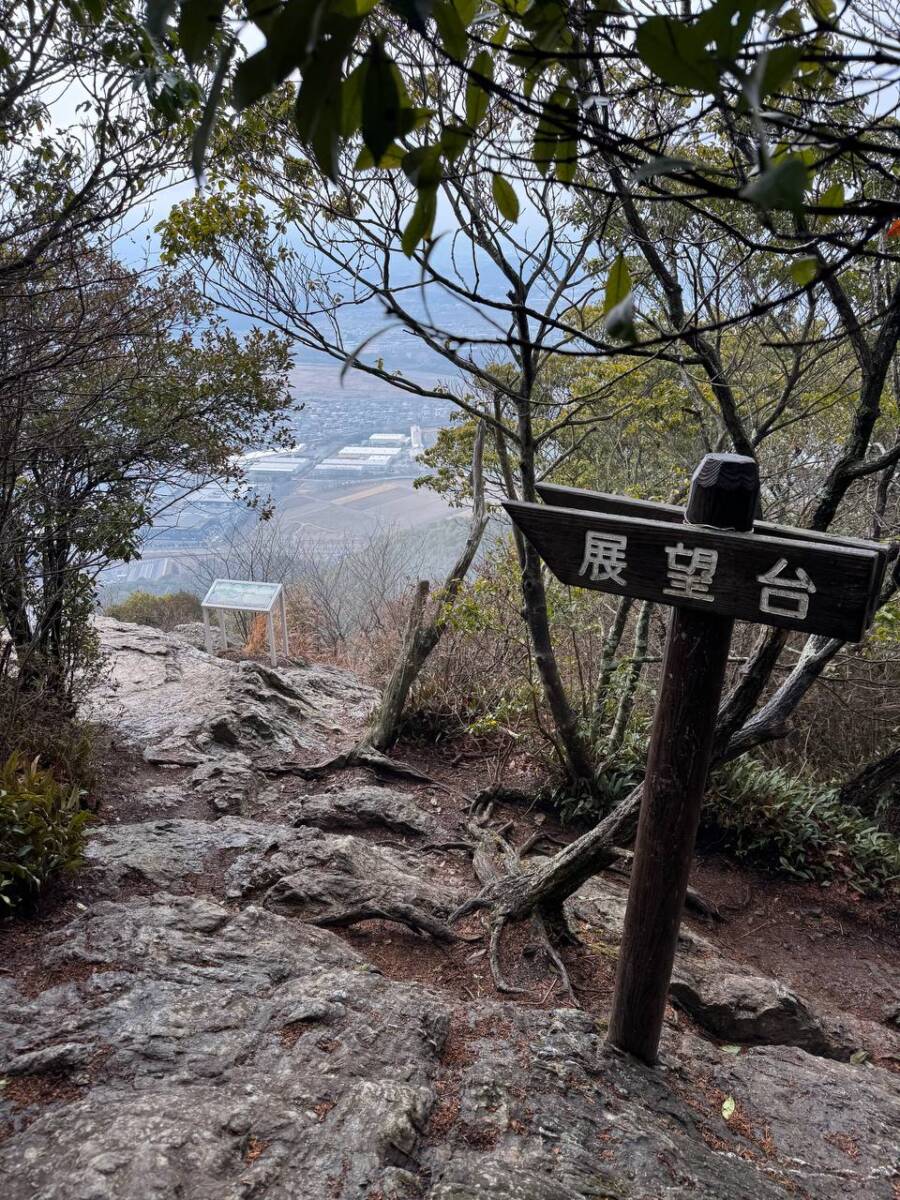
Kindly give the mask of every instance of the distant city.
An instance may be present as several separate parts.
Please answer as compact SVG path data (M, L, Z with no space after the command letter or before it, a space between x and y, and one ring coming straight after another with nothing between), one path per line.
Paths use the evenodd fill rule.
M251 501L272 506L286 531L299 534L326 557L334 546L386 527L409 531L449 519L455 511L428 489L413 489L413 480L427 472L420 458L451 418L453 401L410 395L356 374L343 389L337 383L337 370L302 364L294 373L295 396L302 407L294 417L292 433L296 440L290 446L260 447L234 461L241 483L209 482L184 496L184 488L172 489L170 498L159 496L163 511L145 536L141 559L109 565L100 580L109 599L140 587L162 592L184 586L188 565L201 557L215 557L226 543L250 531L260 518Z

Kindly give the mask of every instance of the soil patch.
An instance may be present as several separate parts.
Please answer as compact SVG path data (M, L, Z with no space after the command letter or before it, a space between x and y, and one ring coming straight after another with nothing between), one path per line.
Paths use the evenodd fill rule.
M734 863L721 856L698 856L691 878L692 885L719 906L725 921L703 926L704 935L724 954L782 980L802 995L823 1002L824 1007L877 1021L883 1020L886 1008L900 1001L900 913L895 899L865 899L838 884L826 888L814 883L792 883Z

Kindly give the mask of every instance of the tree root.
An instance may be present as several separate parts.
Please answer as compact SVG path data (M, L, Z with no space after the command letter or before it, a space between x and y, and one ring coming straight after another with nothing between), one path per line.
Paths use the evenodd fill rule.
M566 994L573 1007L580 1008L580 1004L573 989L568 971L559 953L553 943L553 939L547 925L542 915L535 913L531 919L540 937L544 950L550 958L559 976Z
M697 915L716 922L724 922L725 918L717 905L695 889L688 887L685 899L685 909ZM632 851L622 850L620 854L620 863L613 864L608 869L612 872L629 878L633 855Z
M496 803L507 803L520 805L529 809L533 807L537 801L534 795L521 789L509 788L499 785L495 785L478 792L471 802L469 812L470 817L479 825L486 825L492 815Z
M507 824L498 829L488 829L469 826L476 839L473 854L473 868L483 887L481 892L468 900L449 916L448 924L452 925L469 913L485 908L494 908L488 924L488 959L494 986L502 994L522 994L525 990L510 983L505 977L500 960L501 939L504 929L513 917L497 899L511 879L526 879L521 864L521 850L516 850L504 837L511 826ZM571 1003L577 1007L577 1001L567 969L554 943L555 925L559 922L571 936L562 913L549 915L537 908L530 915L541 945L551 962Z
M448 944L460 941L478 940L459 935L446 924L413 906L397 902L380 903L369 900L365 900L344 909L333 909L314 917L307 918L307 923L320 927L342 928L370 920L380 920L403 925L418 934L426 934L436 941Z
M338 771L360 767L371 770L377 775L405 779L434 786L451 794L458 795L441 782L409 765L389 757L366 745L359 746L316 764L304 764L288 761L265 768L266 775L278 775L293 774L308 780L318 780Z

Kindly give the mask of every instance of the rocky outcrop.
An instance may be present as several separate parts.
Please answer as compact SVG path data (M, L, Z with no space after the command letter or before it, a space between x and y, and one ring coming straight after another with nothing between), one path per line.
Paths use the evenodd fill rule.
M265 796L267 755L315 752L343 701L358 714L371 697L341 673L297 668L262 674L149 631L103 623L119 690L105 689L96 703L155 762L184 762L192 771L150 771L136 809L148 818L98 826L91 837L83 902L64 925L42 934L40 959L30 969L0 974L0 1175L4 1200L646 1200L895 1199L900 1089L895 1075L861 1061L838 1061L861 1032L824 1016L782 984L724 960L697 931L685 928L672 997L692 1015L666 1025L660 1067L651 1071L604 1048L602 1014L490 1000L388 977L336 931L313 925L354 909L396 921L412 910L438 923L474 886L465 860L437 860L423 848L441 837L434 805L425 810L418 793L337 780L331 788ZM625 887L607 877L590 882L570 904L572 918L614 947L620 932ZM215 738L221 720L235 733L236 745ZM718 1046L707 1034L742 1045Z
M322 829L377 829L402 834L435 836L437 832L437 825L432 815L400 792L381 787L360 787L350 786L343 790L333 790L305 796L289 804L286 811L289 818L295 826L312 825Z
M163 894L122 903L100 902L47 942L46 967L72 978L29 999L5 982L0 1049L5 1065L4 1110L13 1130L0 1147L7 1200L129 1200L263 1196L270 1200L419 1195L434 1200L585 1200L589 1197L699 1197L717 1200L783 1197L787 1189L818 1197L891 1196L890 1163L896 1144L896 1089L886 1073L816 1060L798 1049L758 1049L735 1059L690 1036L667 1033L665 1071L649 1071L605 1051L593 1017L573 1010L550 1011L493 1003L458 1004L424 987L389 982L335 936L251 905L237 912L211 900ZM42 1088L63 1098L39 1109L15 1102L29 1094ZM736 1097L739 1120L732 1126L719 1112L725 1094Z
M316 752L325 748L325 736L336 728L335 720L361 719L372 709L377 693L359 684L349 673L330 668L289 666L278 670L253 661L237 662L209 655L183 639L154 630L101 617L96 623L110 670L92 697L91 713L96 719L110 723L140 747L146 760L155 764L196 766L231 753L241 753L257 760L303 751Z

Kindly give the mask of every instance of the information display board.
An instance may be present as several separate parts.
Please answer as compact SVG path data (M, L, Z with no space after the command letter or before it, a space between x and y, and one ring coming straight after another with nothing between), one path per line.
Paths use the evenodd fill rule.
M282 585L255 581L224 579L215 579L201 603L205 632L206 650L212 654L213 649L210 613L216 612L224 649L228 646L224 612L229 611L246 611L266 613L270 659L273 666L277 666L277 655L274 625L274 612L277 605L281 615L283 653L288 655L288 646L285 599Z

